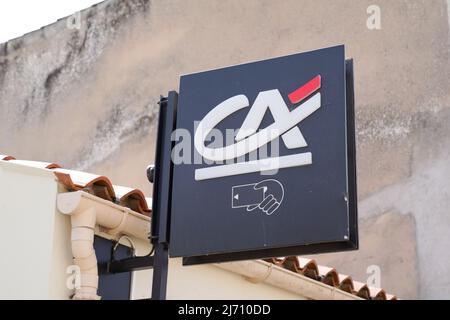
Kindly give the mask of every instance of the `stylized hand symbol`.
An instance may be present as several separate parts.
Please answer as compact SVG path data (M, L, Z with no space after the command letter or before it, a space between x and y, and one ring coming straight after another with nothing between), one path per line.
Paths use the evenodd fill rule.
M232 207L234 208L245 207L247 211L252 211L258 208L267 215L271 215L278 209L284 198L284 189L282 185L279 181L272 179L267 179L255 184L250 184L233 187L233 200ZM259 197L258 201L256 197Z

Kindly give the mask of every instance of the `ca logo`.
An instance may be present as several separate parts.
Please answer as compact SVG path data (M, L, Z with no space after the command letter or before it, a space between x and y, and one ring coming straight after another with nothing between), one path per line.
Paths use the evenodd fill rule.
M263 91L258 94L235 138L236 142L234 144L219 148L212 148L205 146L205 141L209 133L224 119L234 113L244 108L248 108L250 104L248 98L244 95L236 95L220 103L207 114L198 125L194 137L194 144L197 151L205 159L216 161L224 161L238 158L254 151L281 136L283 143L290 149L306 147L307 143L297 125L321 107L321 92L314 93L321 87L321 78L319 74L307 83L288 95L289 101L296 106L290 111L278 89ZM290 167L302 166L312 164L312 156L310 152L291 155L215 166L195 170L195 180L202 180L249 173L258 172ZM274 122L266 128L258 130L268 108L271 112ZM311 97L303 102L307 97Z

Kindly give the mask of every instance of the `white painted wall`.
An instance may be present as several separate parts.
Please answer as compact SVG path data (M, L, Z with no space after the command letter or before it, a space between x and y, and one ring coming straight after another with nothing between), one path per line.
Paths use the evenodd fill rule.
M55 233L55 222L60 222L55 211L55 202L57 191L57 183L52 173L45 170L31 168L0 161L0 263L1 267L0 280L0 299L38 299L59 297L64 290L54 290L55 279L62 279L61 275L65 270L54 269L54 265L61 262L60 257L64 256L66 250L59 250L55 245L67 247L65 242L60 240L60 232Z

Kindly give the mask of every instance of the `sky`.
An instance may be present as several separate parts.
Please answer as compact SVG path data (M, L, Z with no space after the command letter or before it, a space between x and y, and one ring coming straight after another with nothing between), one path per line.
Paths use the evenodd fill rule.
M0 0L0 43L4 43L11 39L19 37L26 33L39 29L44 26L52 23L61 18L72 15L76 12L89 7L94 4L101 2L103 0Z

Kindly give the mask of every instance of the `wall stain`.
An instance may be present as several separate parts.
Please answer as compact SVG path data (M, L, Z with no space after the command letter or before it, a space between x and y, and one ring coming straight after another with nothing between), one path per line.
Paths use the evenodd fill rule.
M150 130L156 122L157 112L158 108L151 104L146 105L136 113L132 114L127 106L119 105L114 106L108 113L103 120L99 121L89 141L93 142L86 146L79 154L80 158L76 163L75 168L81 170L86 170L112 156L124 143L137 141L148 135Z
M113 2L107 5L106 11L111 11L117 14L111 15L113 18L107 23L113 28L117 26L122 24L123 20L127 19L132 15L138 12L143 12L145 15L149 10L151 5L151 1L147 0L131 0L127 1L123 1Z
M44 83L45 93L46 97L47 96L49 95L52 88L55 84L58 78L65 67L65 65L61 65L63 66L58 67L48 74L48 75Z
M8 52L8 42L5 43L0 45L0 85L2 85L4 81L8 68L8 60L7 56Z
M77 30L73 31L67 44L67 53L63 64L55 68L48 74L44 83L44 90L45 104L42 109L41 115L41 119L45 118L51 110L51 98L52 94L60 85L60 78L77 63L79 63L83 56L88 43L96 40L96 30L92 30L92 21L96 16L95 11L91 10L86 14L85 21L86 27L81 38L80 35L81 31ZM116 25L125 26L125 20L129 20L132 15L142 12L146 13L150 7L150 1L146 0L132 0L128 1L116 1L106 6L106 11L113 11L113 14L106 14L107 19L113 17L110 21L105 21L106 26L101 27L107 29L111 26L113 30L113 35L118 32Z

